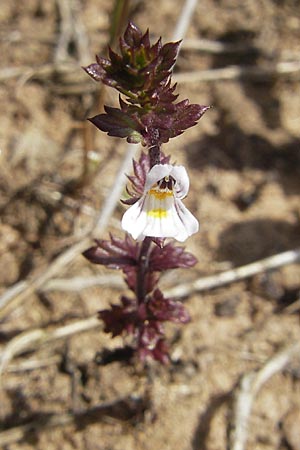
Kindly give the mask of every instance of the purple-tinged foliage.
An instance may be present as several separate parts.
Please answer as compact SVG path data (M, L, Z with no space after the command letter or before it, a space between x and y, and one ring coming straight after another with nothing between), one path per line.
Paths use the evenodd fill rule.
M162 248L156 246L152 249L149 264L151 270L156 271L163 271L171 269L180 268L188 268L192 267L197 263L197 259L190 253L185 251L183 247L175 246L172 240Z
M112 304L110 309L106 309L99 312L99 317L104 321L104 331L112 334L113 337L125 334L132 334L136 342L139 354L142 359L150 355L155 359L165 362L168 362L167 348L164 342L164 331L163 322L170 321L176 323L186 323L190 321L190 317L183 305L179 302L172 299L165 298L159 289L155 289L153 293L147 296L146 301L138 306L137 301L121 296L121 305Z
M163 46L160 38L155 44L151 46L148 31L143 35L137 26L130 22L125 32L124 37L119 39L120 55L109 48L109 59L98 56L96 58L96 63L90 65L85 68L86 72L94 79L115 88L128 97L132 103L145 104L151 101L152 90L155 99L155 92L159 86L165 86L167 83L176 59L180 42L166 44ZM148 93L149 98L142 99L144 91Z
M108 135L111 136L123 138L127 138L127 142L136 144L142 142L142 133L143 129L142 124L139 123L137 114L133 114L130 116L126 110L110 107L104 106L106 113L100 114L93 117L89 119L94 125L102 131L107 132Z
M187 311L181 302L170 299L164 297L162 293L159 289L155 289L152 295L151 301L147 304L149 312L147 316L161 322L166 321L170 321L176 323L186 323L190 321L190 317Z
M86 250L83 254L89 261L95 264L105 265L109 268L122 270L124 274L126 284L132 291L136 290L138 271L138 266L140 250L140 244L133 241L127 234L123 240L112 236L110 240L95 240L96 245ZM183 247L178 247L171 241L164 247L153 246L149 253L149 263L147 272L145 274L144 284L146 293L151 293L156 286L159 278L158 273L168 269L183 268L188 268L194 266L197 260L193 255L185 251Z
M113 337L119 335L130 334L134 336L135 342L139 357L143 360L148 356L165 363L169 360L167 346L164 340L164 328L162 323L166 321L177 323L187 323L190 319L189 315L182 303L173 299L165 298L162 293L157 287L160 272L172 268L191 268L197 261L190 253L185 252L184 248L175 246L173 242L169 242L163 249L156 246L150 247L148 268L145 272L143 282L146 296L144 301L139 303L137 298L132 299L122 295L120 304L111 304L110 308L99 311L99 317L104 323L104 332L111 333ZM110 240L97 240L95 245L84 252L84 256L93 263L104 265L111 268L123 270L126 284L135 294L138 281L139 266L138 265L141 248L141 244L135 242L127 235L124 240L111 236ZM145 155L139 159L145 163Z
M138 244L132 240L129 236L126 235L124 240L111 236L110 237L110 241L106 240L96 240L96 245L83 252L83 256L91 262L95 264L105 265L110 268L123 270L130 266L134 266L137 264L139 248Z
M134 203L142 196L144 192L144 188L147 174L151 168L150 159L149 155L148 155L143 152L142 151L138 161L133 160L133 167L134 175L128 176L126 177L130 180L132 191L127 186L127 191L131 198L122 201L122 203L130 205ZM168 164L170 160L170 156L165 156L161 151L160 160L160 164Z
M120 305L115 304L111 304L110 309L106 309L98 312L99 316L104 322L104 332L111 333L113 337L121 335L125 332L131 334L133 334L135 330L137 319L137 310L135 301L124 296L122 296Z
M189 100L184 100L176 104L170 104L169 107L159 110L157 109L140 115L139 120L139 126L143 125L141 130L136 129L136 132L140 132L141 136L141 143L147 146L160 145L167 142L172 138L182 134L187 129L195 125L202 116L209 108L208 106L203 106L195 104L189 104ZM130 105L128 113L131 118L132 117L130 113Z
M170 360L169 353L169 349L166 342L164 338L157 338L151 342L151 347L150 345L146 346L144 344L145 339L143 334L141 332L141 338L142 339L138 340L137 351L139 357L141 361L145 361L149 357L153 359L158 361L163 364L168 364ZM144 330L144 334L149 334L147 328ZM149 323L148 327L152 326Z
M96 245L86 250L83 254L91 263L104 265L110 268L123 270L124 274L132 270L136 271L138 264L140 249L140 244L134 241L127 235L122 239L111 236L109 240L95 240ZM185 251L184 247L177 246L171 241L163 247L154 246L150 249L149 256L148 272L161 272L169 269L182 268L188 268L192 267L197 263L197 259L190 253Z
M163 46L160 39L151 47L148 30L144 35L133 23L129 23L123 38L119 38L120 55L109 49L109 59L97 56L97 62L85 68L86 72L96 81L100 81L116 89L125 96L125 101L120 98L120 108L105 107L105 113L97 115L89 119L96 127L105 132L110 136L125 138L131 143L140 143L145 146L158 146L169 141L173 137L180 135L183 131L195 125L209 107L189 103L188 99L175 103L178 95L174 94L177 85L171 86L171 72L176 60L180 42L168 43Z
M150 270L145 273L143 282L144 286L145 293L150 293L154 289L158 282L159 276L160 275L156 272ZM134 292L136 292L137 281L138 277L138 270L135 269L137 268L128 267L127 268L123 270L123 272L125 276L125 281L129 288L130 289Z
M106 113L97 115L89 119L96 127L110 136L126 138L129 143L140 143L144 146L150 147L156 145L160 146L161 144L166 143L172 138L181 134L187 129L195 125L202 116L210 107L194 104L189 104L189 100L184 100L176 104L169 103L162 107L158 106L151 108L147 108L129 104L120 99L120 109L105 106Z

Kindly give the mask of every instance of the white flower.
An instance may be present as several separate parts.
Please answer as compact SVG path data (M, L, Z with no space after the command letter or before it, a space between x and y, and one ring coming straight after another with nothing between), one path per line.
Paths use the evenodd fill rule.
M174 238L182 242L186 240L189 236L197 232L199 228L199 224L197 220L183 204L181 200L187 195L189 188L189 179L186 171L183 166L174 166L167 164L160 164L152 167L146 178L143 196L124 213L122 220L122 228L130 234L135 239L140 240L147 236L165 238Z

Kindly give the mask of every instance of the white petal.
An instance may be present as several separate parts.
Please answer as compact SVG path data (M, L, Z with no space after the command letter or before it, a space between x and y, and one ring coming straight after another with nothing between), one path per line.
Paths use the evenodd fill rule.
M174 227L173 226L171 221L171 229L170 228L170 220L172 217L172 211L175 207L174 201L175 201L174 197L172 193L167 193L161 196L149 193L146 197L144 205L144 209L146 213L147 219L147 223L146 227L144 231L145 236L160 237L172 237L175 231L171 231Z
M144 237L143 232L147 224L147 215L143 209L144 197L130 207L124 214L121 223L122 228L130 234L133 238L138 240Z
M166 176L170 175L171 171L172 171L173 167L172 165L164 164L160 164L153 166L148 173L146 177L146 180L144 190L145 193L148 192L151 187L158 181L162 179Z
M189 178L186 169L182 166L172 166L172 170L171 170L170 174L176 181L176 183L174 188L176 197L180 199L184 198L187 194L189 190Z
M199 223L198 221L192 213L186 208L179 198L176 202L176 208L178 216L182 224L184 231L182 229L182 234L176 236L175 238L180 241L182 241L193 234L194 234L199 231Z

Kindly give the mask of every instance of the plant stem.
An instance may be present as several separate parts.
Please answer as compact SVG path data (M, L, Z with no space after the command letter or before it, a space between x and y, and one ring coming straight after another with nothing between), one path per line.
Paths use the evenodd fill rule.
M161 156L160 148L157 144L149 149L150 167L151 168L155 165L160 164L160 160Z
M138 263L137 275L136 286L136 293L138 304L141 304L144 300L147 293L146 291L147 285L147 273L149 260L150 250L152 240L151 237L145 237L141 245L140 253ZM149 148L150 168L151 168L157 164L160 164L161 155L160 146L156 145Z
M141 304L144 300L147 294L146 290L147 284L147 274L149 262L150 249L152 240L151 237L145 237L141 245L140 253L138 263L137 275L136 288L136 295L138 304Z
M136 295L139 305L143 302L147 293L146 291L147 285L147 274L149 259L150 249L152 240L151 237L145 237L141 245L140 253L138 263L137 275L136 286ZM150 167L151 168L157 164L160 164L161 155L160 148L157 144L149 149Z

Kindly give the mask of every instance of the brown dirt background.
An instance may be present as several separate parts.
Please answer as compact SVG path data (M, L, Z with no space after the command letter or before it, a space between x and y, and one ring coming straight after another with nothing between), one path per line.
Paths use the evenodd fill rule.
M27 433L19 441L0 447L6 450L54 449L128 450L135 449L226 450L228 416L231 410L230 396L242 374L260 367L281 347L299 339L299 306L300 278L299 267L291 265L273 272L184 299L193 321L184 327L167 327L173 362L166 368L153 363L146 369L115 362L106 366L97 365L94 355L105 348L112 349L122 344L121 340L112 340L99 330L87 332L40 347L13 360L1 378L1 431L32 421L118 400L113 412L81 418L75 423ZM296 77L273 77L269 79L179 83L180 99L189 98L192 103L214 105L198 125L165 146L164 151L173 155L173 161L186 165L191 177L191 191L186 203L201 221L202 229L185 244L198 257L199 263L193 270L169 273L163 283L169 287L297 247L300 243L300 155L300 82ZM72 42L63 61L79 63L73 72L61 77L55 74L38 79L24 71L18 77L0 78L0 178L0 274L1 292L18 281L44 270L55 257L79 239L94 211L98 211L112 186L125 148L124 144L97 131L94 150L98 156L97 170L83 187L75 189L81 173L85 142L82 127L93 103L96 86L82 71ZM202 0L197 4L186 38L201 38L257 47L258 53L213 54L183 48L174 73L222 67L235 64L263 67L268 63L300 60L300 27L299 4L297 0ZM59 18L56 1L29 0L25 2L2 2L0 10L1 74L8 68L33 67L53 63L59 37ZM300 396L300 363L298 359L268 381L255 401L249 425L248 450L300 450L300 427L294 427L299 420ZM115 289L94 287L73 293L53 291L33 295L1 322L0 341L2 349L19 333L41 327L56 327L90 316L119 296ZM171 38L183 1L133 1L132 19L144 30L149 27L154 39L161 35L165 43ZM92 62L95 53L105 53L112 7L109 0L85 0L80 3L80 16L90 43L86 63ZM79 256L61 275L69 277L112 273L88 263ZM124 209L120 204L110 222L109 230L121 235L119 220ZM106 89L104 103L113 104L117 98ZM137 399L142 399L140 410L136 408ZM25 363L31 363L37 367L25 368Z

